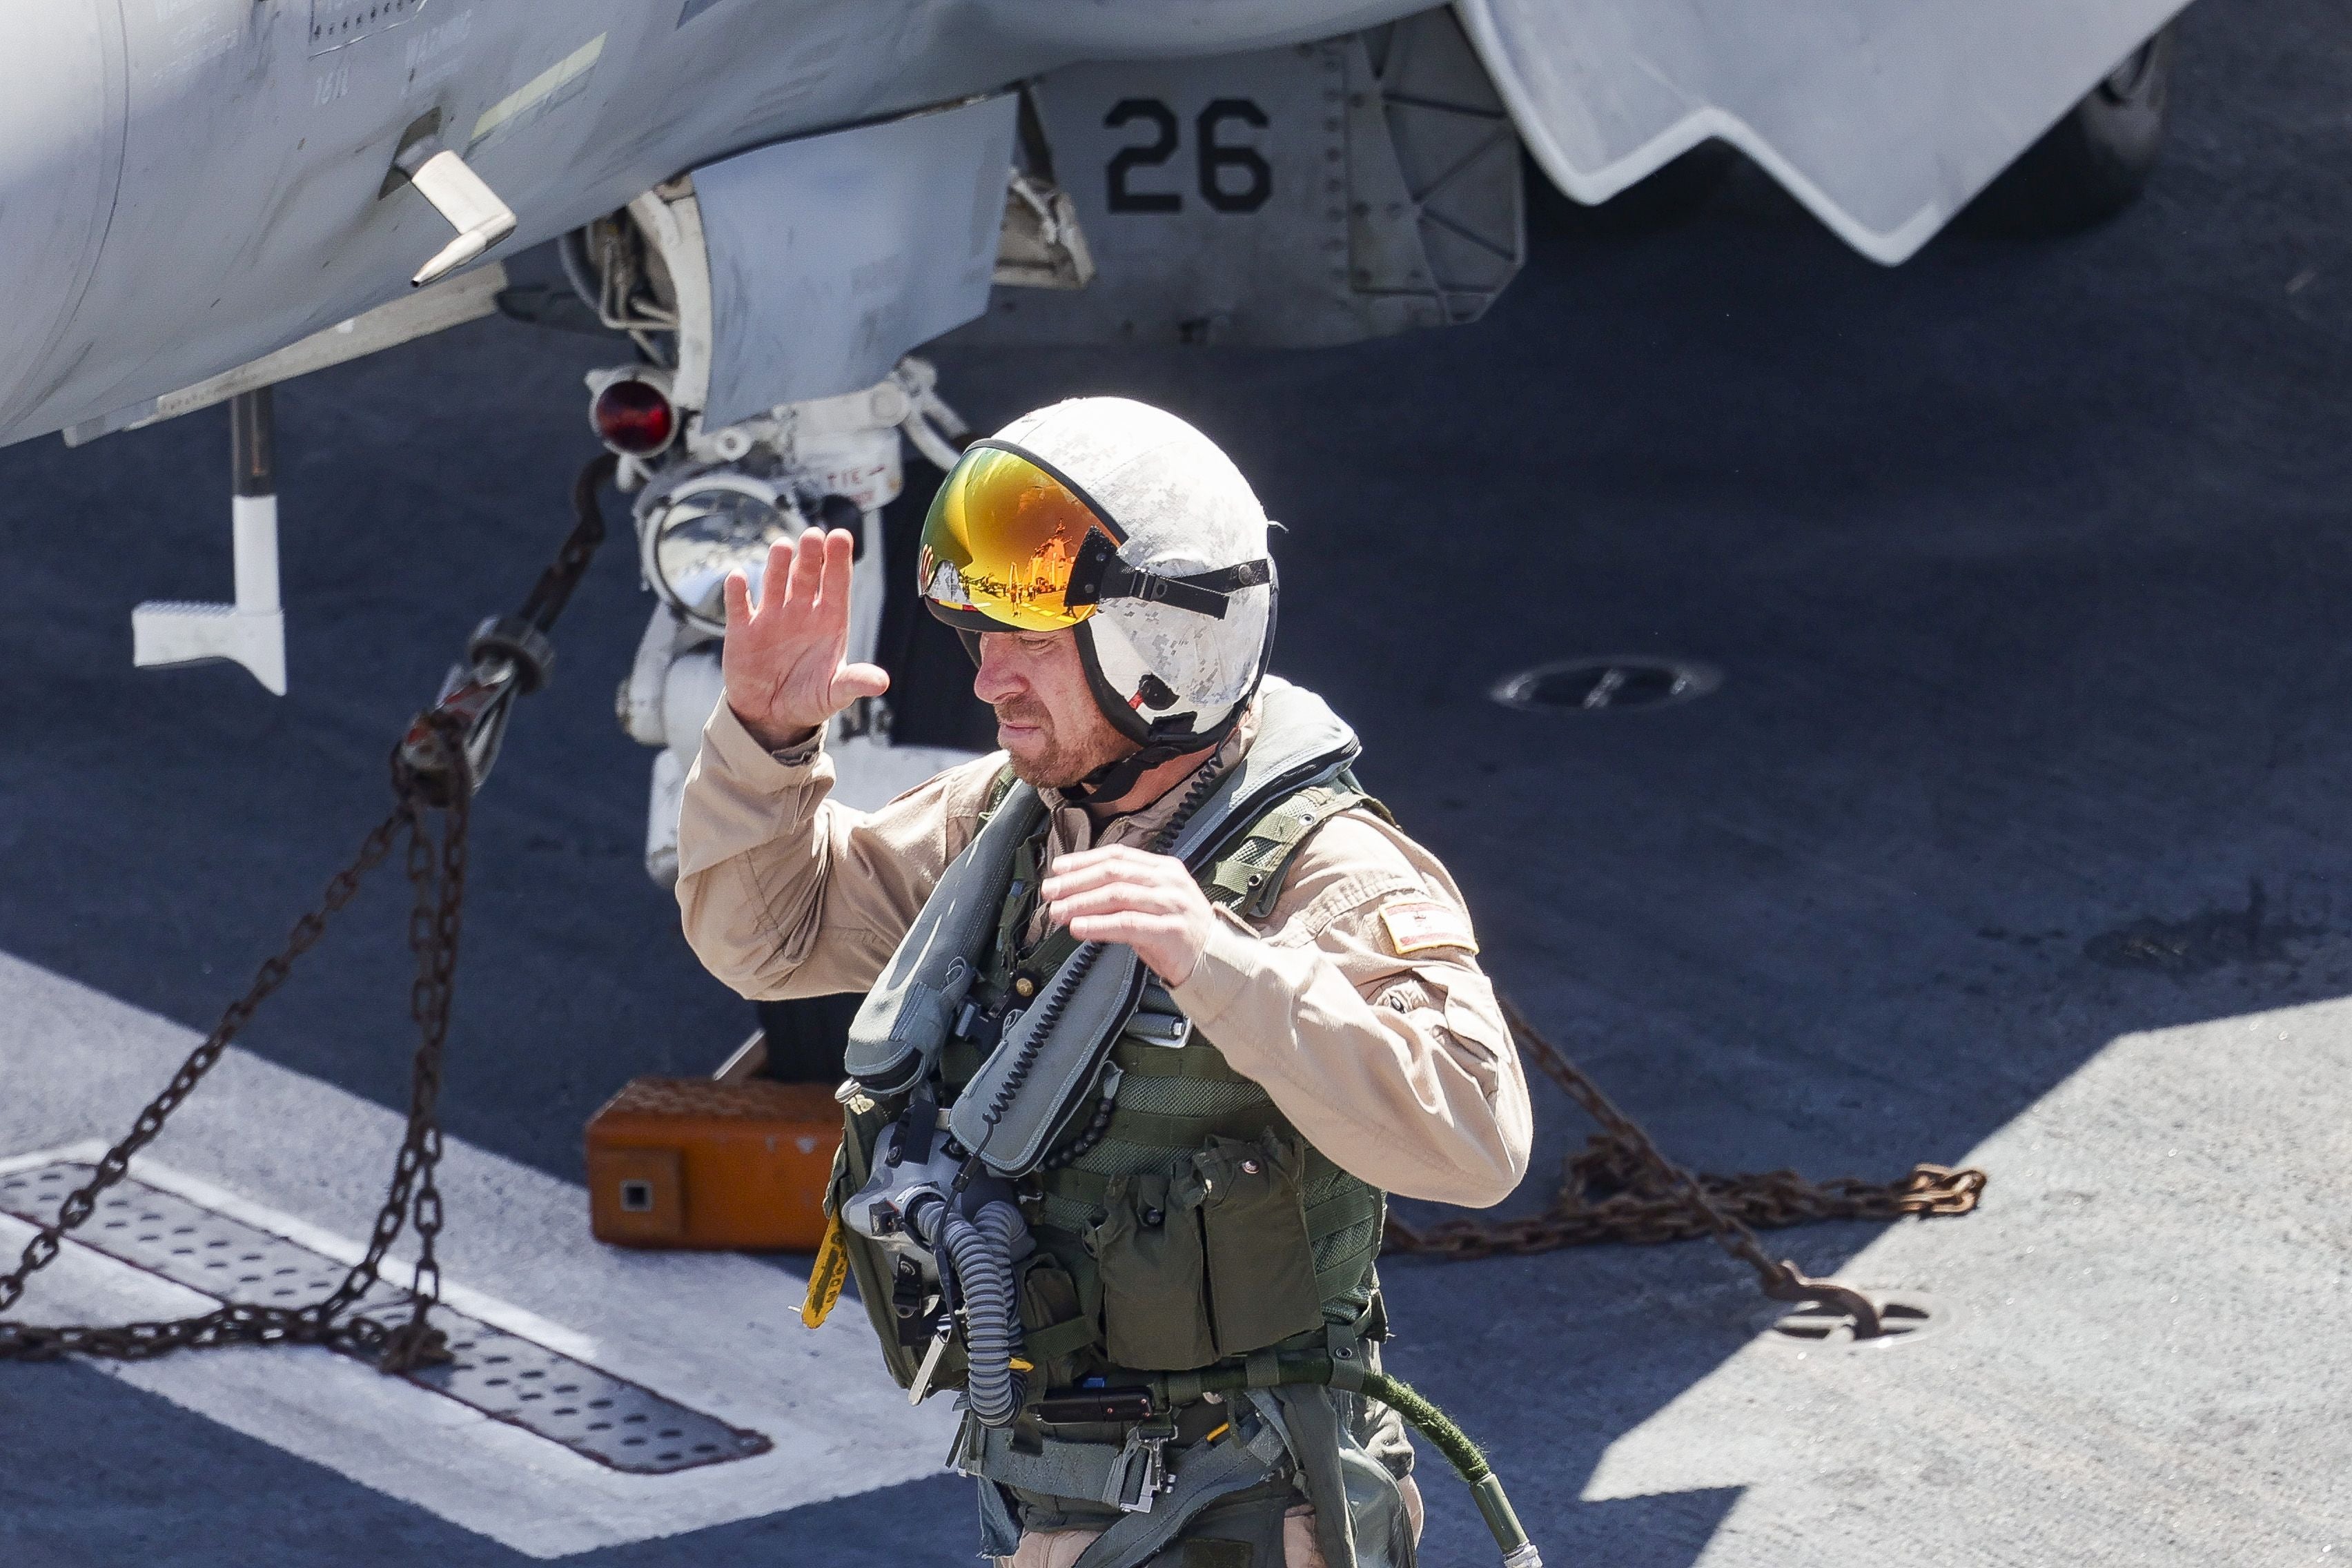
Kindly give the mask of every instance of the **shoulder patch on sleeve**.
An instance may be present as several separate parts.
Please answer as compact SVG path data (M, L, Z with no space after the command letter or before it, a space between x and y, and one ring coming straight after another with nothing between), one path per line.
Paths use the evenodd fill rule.
M1402 957L1438 948L1459 948L1475 955L1480 951L1466 918L1444 905L1421 896L1395 899L1381 906L1379 914L1395 952Z

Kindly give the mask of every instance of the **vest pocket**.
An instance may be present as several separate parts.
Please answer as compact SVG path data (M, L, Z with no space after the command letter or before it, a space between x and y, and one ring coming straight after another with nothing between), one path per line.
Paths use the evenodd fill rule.
M1041 1249L1021 1266L1017 1299L1024 1340L1023 1352L1038 1370L1032 1386L1042 1389L1066 1386L1076 1381L1076 1353L1091 1346L1097 1337L1093 1315L1086 1310L1076 1279L1049 1254Z
M1207 1263L1201 1220L1202 1184L1181 1167L1175 1176L1145 1173L1113 1178L1102 1202L1103 1215L1083 1237L1099 1274L1106 1354L1114 1364L1140 1371L1183 1371L1203 1366L1217 1359L1218 1349L1209 1323Z
M1204 1260L1216 1352L1220 1357L1245 1353L1322 1325L1323 1314L1302 1195L1303 1159L1299 1145L1276 1129L1248 1142L1213 1136L1192 1162L1203 1191L1200 1210L1205 1237Z

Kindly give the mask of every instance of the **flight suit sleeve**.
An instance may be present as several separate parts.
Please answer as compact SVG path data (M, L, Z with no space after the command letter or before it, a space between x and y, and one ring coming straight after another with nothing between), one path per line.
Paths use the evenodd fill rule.
M868 990L951 859L969 843L1003 757L986 757L942 773L868 814L827 799L835 774L818 738L775 754L761 747L722 700L706 725L699 752L687 777L679 815L677 896L687 941L712 974L748 998L764 1000Z
M1524 1175L1532 1136L1531 1109L1519 1060L1488 980L1475 963L1475 939L1462 898L1440 863L1401 832L1366 812L1349 812L1325 824L1300 850L1270 917L1255 928L1221 907L1217 928L1192 975L1171 994L1237 1070L1257 1081L1313 1146L1354 1175L1397 1194L1482 1208L1502 1201Z

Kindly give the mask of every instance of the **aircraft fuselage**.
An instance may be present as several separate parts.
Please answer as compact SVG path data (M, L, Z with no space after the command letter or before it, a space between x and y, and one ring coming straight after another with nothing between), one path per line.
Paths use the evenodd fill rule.
M406 134L436 113L442 143L460 153L519 215L516 247L570 229L693 166L744 147L983 93L1075 59L1217 53L1327 35L1413 10L1412 0L576 0L561 5L478 0L73 0L17 10L0 62L0 281L11 306L0 321L0 443L42 434L199 380L394 298L449 234L439 214L387 173Z

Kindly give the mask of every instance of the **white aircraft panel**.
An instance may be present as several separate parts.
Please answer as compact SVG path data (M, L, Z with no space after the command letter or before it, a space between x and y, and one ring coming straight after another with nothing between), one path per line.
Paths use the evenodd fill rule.
M124 87L119 16L97 6L36 5L10 8L0 49L0 258L38 258L38 266L8 266L9 316L31 328L0 331L0 430L45 396L51 387L34 383L73 314L94 268L121 174Z
M1920 0L1461 0L1457 7L1528 146L1560 188L1580 202L1600 203L1699 142L1716 137L1739 146L1858 251L1884 264L1904 261L2123 58L2181 7L2184 0L1968 0L1963 4L1922 4Z

